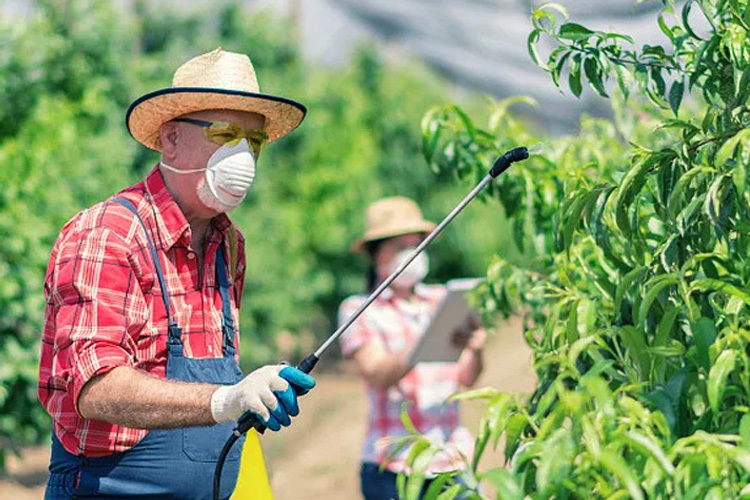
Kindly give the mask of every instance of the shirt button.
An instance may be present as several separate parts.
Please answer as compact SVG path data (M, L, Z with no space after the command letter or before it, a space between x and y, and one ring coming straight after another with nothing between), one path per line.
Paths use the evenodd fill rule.
M213 349L212 345L208 345L208 351L209 353L213 353Z
M190 251L187 255L188 259L193 260L196 256L194 252Z

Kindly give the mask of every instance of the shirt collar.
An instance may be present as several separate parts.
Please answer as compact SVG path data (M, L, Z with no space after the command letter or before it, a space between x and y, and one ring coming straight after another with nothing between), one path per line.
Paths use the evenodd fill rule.
M183 213L167 188L157 164L148 174L145 182L146 190L158 215L156 218L159 225L159 231L164 247L168 249L172 247L184 237L189 228L189 224ZM231 225L229 218L223 212L212 219L211 224L222 236Z
M414 286L414 295L421 299L428 299L427 285L420 283ZM384 289L379 298L385 301L389 301L397 299L391 287L390 286Z

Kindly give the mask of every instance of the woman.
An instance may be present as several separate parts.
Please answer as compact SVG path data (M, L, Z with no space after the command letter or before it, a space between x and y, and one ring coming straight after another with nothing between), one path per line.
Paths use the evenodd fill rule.
M430 264L424 251L371 305L341 337L342 353L355 361L366 383L370 404L369 419L361 466L361 488L365 500L386 500L397 497L396 476L404 470L408 449L392 455L391 438L408 434L401 420L402 407L406 409L411 420L420 432L435 442L443 444L446 450L435 455L427 469L428 477L438 472L465 468L465 458L472 455L473 439L467 430L460 425L458 402L445 400L462 386L470 387L475 383L482 369L482 355L486 334L475 319L467 320L467 325L455 333L453 339L463 350L458 363L422 363L409 367L408 358L415 342L426 328L435 309L445 293L444 285L423 285ZM366 232L352 246L353 252L366 254L370 260L369 291L373 290L397 268L436 226L425 220L416 204L408 198L393 197L379 200L368 207L365 220ZM357 295L345 299L340 308L338 321L343 322L363 303L367 295Z

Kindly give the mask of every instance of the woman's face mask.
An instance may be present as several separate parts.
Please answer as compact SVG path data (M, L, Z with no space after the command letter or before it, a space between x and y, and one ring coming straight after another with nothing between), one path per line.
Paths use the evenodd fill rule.
M170 171L180 174L186 174L205 171L205 176L197 186L197 194L200 200L209 208L218 212L229 212L243 201L255 177L256 159L249 146L247 140L243 138L238 142L224 144L215 151L209 159L205 168L186 170L180 170L161 162L161 166Z
M423 281L429 271L429 259L426 253L423 251L404 269L400 275L395 278L391 285L397 288L404 289L409 289ZM405 262L417 247L412 247L400 250L391 261L388 267L388 271L389 275L395 271L401 264Z

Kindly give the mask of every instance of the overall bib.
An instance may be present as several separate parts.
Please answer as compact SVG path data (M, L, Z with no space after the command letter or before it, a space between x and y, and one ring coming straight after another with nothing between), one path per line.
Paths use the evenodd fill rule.
M89 458L68 453L53 432L50 466L50 475L44 500L137 498L144 499L182 499L211 500L213 475L217 459L222 447L232 432L234 424L229 422L211 426L150 430L143 439L128 451L103 457ZM169 326L168 330L166 379L217 384L235 384L243 378L235 357L234 328L224 254L219 246L216 253L216 271L222 302L223 357L219 358L193 359L184 356L181 329L172 321L163 273L151 238L135 208L128 200L114 199L136 215L146 234L161 289ZM236 484L244 435L238 444L231 448L223 469L221 499L228 499Z

